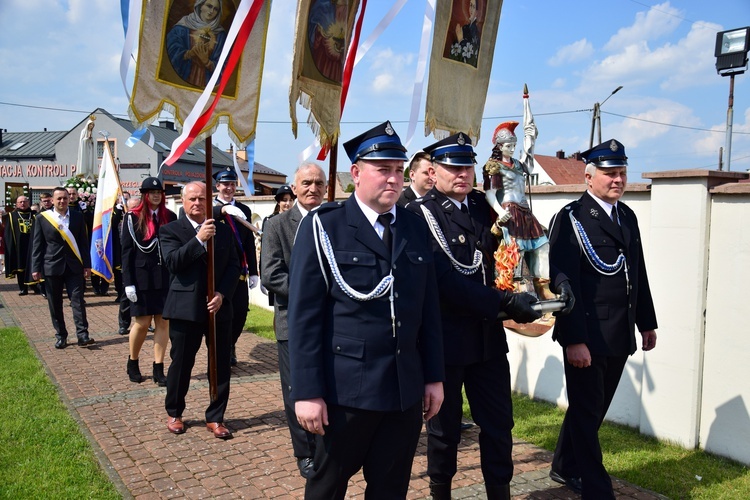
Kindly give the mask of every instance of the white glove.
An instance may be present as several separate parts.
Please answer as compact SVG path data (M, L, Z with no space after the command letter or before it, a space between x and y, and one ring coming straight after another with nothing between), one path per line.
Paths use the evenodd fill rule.
M248 285L251 290L258 286L259 282L259 277L256 275L250 275L248 281Z
M247 219L244 213L238 208L232 205L226 205L222 207L222 210L224 214L242 218L243 220L247 220Z
M264 295L268 296L268 291L264 285L262 283L260 286L260 290Z
M133 303L137 302L136 287L134 286L126 286L125 288L125 292L128 300Z

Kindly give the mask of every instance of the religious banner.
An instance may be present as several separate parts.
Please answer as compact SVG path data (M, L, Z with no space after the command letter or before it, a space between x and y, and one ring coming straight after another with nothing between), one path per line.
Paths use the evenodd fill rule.
M292 130L296 138L298 122L296 112L297 101L310 111L307 121L325 151L338 137L342 106L341 102L345 63L353 32L355 16L359 5L359 0L299 0L296 17L295 42L290 93L290 114L292 122Z
M180 127L207 86L216 72L221 82L213 88L214 92L223 87L221 97L210 118L193 139L198 140L211 135L220 123L226 123L231 140L243 147L254 138L258 109L265 44L271 0L198 0L192 1L142 0L141 26L135 80L129 111L131 119L136 127L140 128L156 120L162 110L172 113ZM225 51L225 42L229 43L228 35L238 30L232 25L237 12L248 12L249 3L259 7L255 21L235 70L228 74L221 74L220 57Z
M478 141L489 81L502 4L502 0L437 0L425 115L425 135L433 134L435 138L441 139L458 132L463 132L470 136L475 145Z
M90 254L91 258L92 272L111 283L114 277L112 230L111 222L114 206L122 196L119 177L115 168L110 148L105 146L96 191L96 197Z

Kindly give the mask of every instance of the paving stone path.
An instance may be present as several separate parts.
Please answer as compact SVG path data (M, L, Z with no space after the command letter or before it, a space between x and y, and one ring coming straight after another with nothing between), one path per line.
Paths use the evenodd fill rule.
M74 333L69 339L75 343L62 350L54 350L54 336L46 300L38 295L18 296L15 280L0 280L0 326L18 326L24 330L31 345L58 389L61 398L91 443L102 466L124 498L303 498L305 480L299 476L292 452L281 403L275 344L248 333L242 335L237 346L239 365L232 369L231 393L225 424L234 432L234 439L227 441L216 440L205 428L204 411L209 399L205 347L198 353L184 416L188 432L178 436L167 432L164 405L165 390L148 381L138 384L129 382L125 369L128 356L128 338L117 334L117 307L112 291L108 297L94 296L89 288L85 296L91 335L97 342L88 348L76 347ZM515 476L511 485L514 498L545 499L578 498L575 494L548 478L552 453L516 439L514 445ZM485 498L479 461L478 428L474 427L463 434L458 471L453 483L453 499ZM426 442L423 434L415 457L408 499L429 497L428 479L426 475ZM654 499L663 497L616 479L614 483L618 498ZM141 371L150 375L153 359L152 338L150 333L141 355ZM361 473L352 478L346 498L363 498L365 484ZM72 313L66 299L66 322L73 333Z

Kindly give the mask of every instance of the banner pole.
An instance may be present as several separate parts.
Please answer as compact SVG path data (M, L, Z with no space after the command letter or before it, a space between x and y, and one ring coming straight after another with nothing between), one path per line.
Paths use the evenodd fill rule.
M216 333L215 313L209 311L207 338L208 365L210 402L214 402L218 400L217 379ZM205 166L206 192L205 206L206 212L206 218L212 218L212 168L212 139L209 135L205 140L206 161ZM210 238L206 243L207 257L207 297L209 301L213 299L215 293L214 278L214 238Z

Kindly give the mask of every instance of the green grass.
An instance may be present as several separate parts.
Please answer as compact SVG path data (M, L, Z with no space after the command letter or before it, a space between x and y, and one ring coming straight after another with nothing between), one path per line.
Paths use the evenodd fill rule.
M642 487L676 499L727 499L750 498L750 471L743 465L697 450L689 450L641 435L635 429L605 422L600 431L600 440L604 454L604 464L610 474ZM549 450L554 450L564 412L552 404L533 400L517 393L513 398L515 426L513 434L519 438ZM468 409L465 404L465 414Z
M245 330L253 333L263 338L270 340L275 340L275 336L273 328L273 311L268 310L258 306L252 306L250 307L245 324Z
M60 400L55 388L32 351L22 331L16 328L0 329L0 423L0 499L45 498L121 498L106 475L100 468L89 443L79 430L78 426Z

